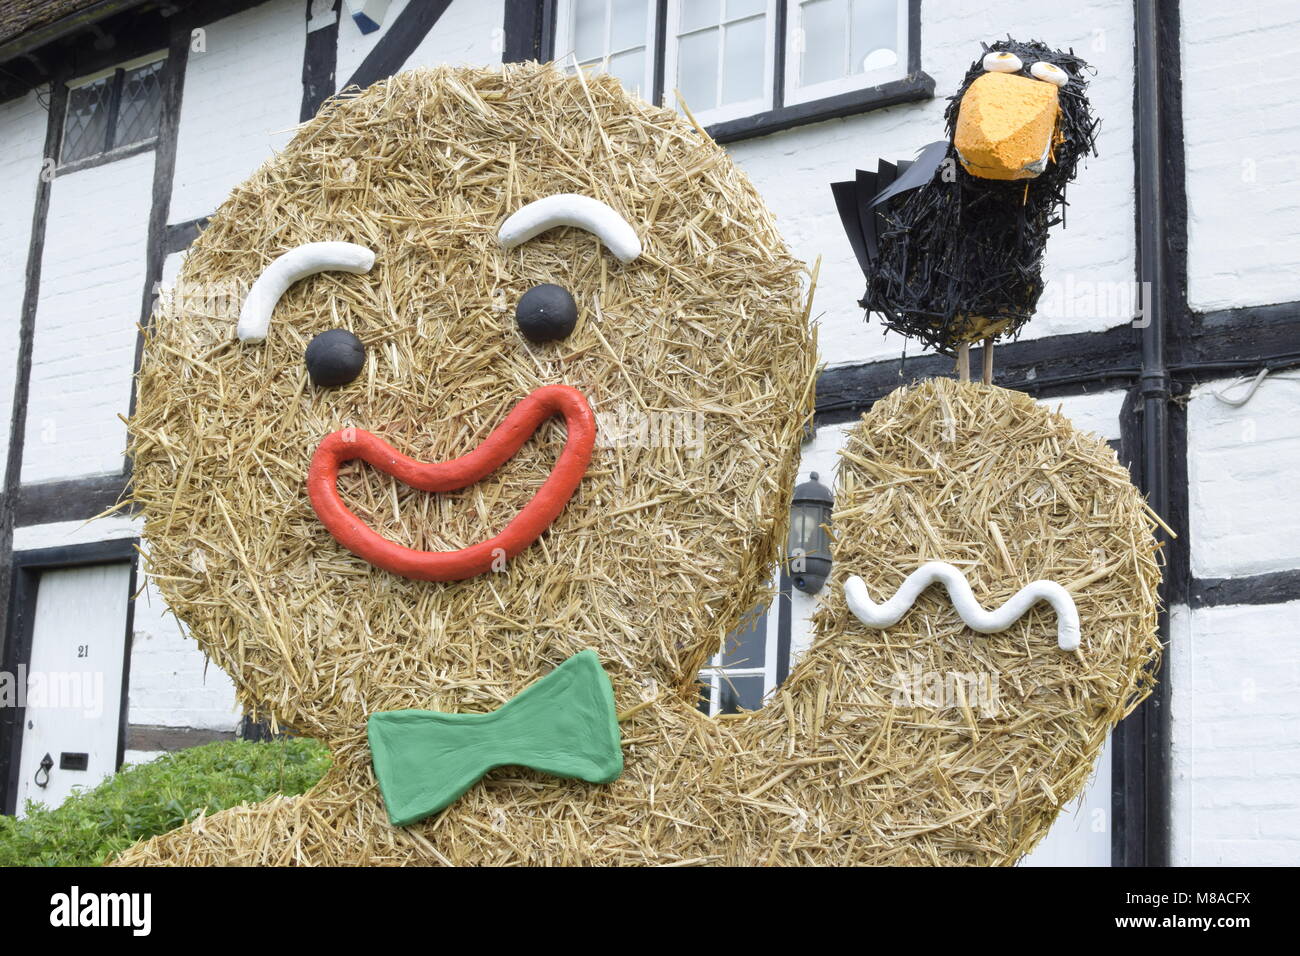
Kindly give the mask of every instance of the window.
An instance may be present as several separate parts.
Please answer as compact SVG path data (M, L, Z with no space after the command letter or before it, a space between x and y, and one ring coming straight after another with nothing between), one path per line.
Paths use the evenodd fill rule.
M733 714L743 710L755 710L762 706L765 695L776 686L775 668L767 665L775 663L776 653L775 642L776 622L769 629L767 607L758 607L746 614L737 629L727 637L722 651L713 657L709 667L700 673L701 695L699 709L707 715Z
M791 27L788 32L785 85L785 103L802 103L901 78L907 71L907 5L896 0L802 0L791 4Z
M156 54L70 83L60 162L65 165L89 159L114 150L151 142L157 137L161 102L161 74L165 59Z
M934 83L919 67L919 0L558 0L554 58L568 66L612 73L630 90L668 107L679 107L679 96L696 120L721 142L932 96Z
M778 0L670 0L667 13L664 105L677 106L676 90L698 122L706 126L772 109L775 24Z
M649 99L653 92L655 35L654 4L649 0L562 0L556 14L559 28L555 58L561 61L571 56L579 67L613 74L631 92Z
M736 629L726 637L723 647L699 673L700 687L699 710L709 716L759 709L786 678L791 664L792 612L790 579L783 569L778 569L773 578L774 593L770 605L756 607L744 615Z

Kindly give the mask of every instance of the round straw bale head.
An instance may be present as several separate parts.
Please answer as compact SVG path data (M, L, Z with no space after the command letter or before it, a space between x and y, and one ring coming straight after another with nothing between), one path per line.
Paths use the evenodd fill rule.
M584 647L596 649L613 679L620 708L639 702L648 681L690 696L697 669L765 589L782 538L802 427L810 412L815 348L805 309L806 273L783 243L761 198L721 148L680 117L630 96L611 77L573 77L549 66L523 65L502 70L439 69L406 73L329 104L222 205L190 251L148 335L131 429L135 499L144 512L149 569L170 607L209 656L233 677L241 701L364 762L367 715L404 708L490 711ZM352 426L368 430L419 461L442 462L472 451L534 388L560 383L579 388L596 413L596 451L576 493L544 536L497 571L452 584L411 580L377 569L339 545L316 518L304 484L314 449L326 434ZM547 479L566 438L562 419L552 419L490 477L457 493L418 492L357 461L344 466L337 485L345 504L375 530L400 545L432 552L462 548L496 535ZM234 331L243 294L269 263L299 244L333 240L361 244L377 255L370 273L325 272L298 282L280 299L264 343L237 342ZM503 220L530 200L572 192L605 201L634 227L645 251L625 265L586 231L558 227L507 251L496 238ZM516 324L516 305L530 288L560 284L576 301L576 327L560 341L529 342ZM304 353L315 335L347 329L366 349L359 376L335 388L310 379Z

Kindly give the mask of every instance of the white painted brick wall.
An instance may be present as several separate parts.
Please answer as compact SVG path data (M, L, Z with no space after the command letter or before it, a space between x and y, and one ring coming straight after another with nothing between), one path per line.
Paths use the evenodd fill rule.
M185 77L170 216L169 222L178 223L211 214L230 192L290 139L299 119L302 97L302 66L306 32L305 7L301 0L276 0L205 26L206 52L190 52Z
M1214 397L1232 383L1222 380L1196 387L1188 409L1188 474L1192 571L1197 577L1233 577L1300 567L1300 411L1300 372L1286 372L1266 380L1248 403L1238 409ZM1241 397L1245 391L1239 386L1226 393L1229 398Z
M1300 41L1300 6L1290 0L1247 0L1226 4L1213 0L1184 0L1182 7L1183 112L1189 216L1189 303L1198 311L1291 301L1300 298L1300 155L1297 151L1300 117L1294 106L1300 63L1294 52Z
M1174 861L1181 864L1292 865L1300 862L1300 651L1294 639L1300 627L1300 603L1266 606L1174 609L1172 628ZM1246 405L1237 408L1216 398L1216 391L1237 399L1245 393L1241 384L1218 380L1195 388L1188 409L1189 530L1192 571L1196 577L1235 577L1300 567L1300 485L1294 476L1300 459L1300 374L1282 373L1265 381ZM1231 257L1230 243L1219 243L1219 250Z
M0 105L0 142L5 146L0 152L0 264L0 463L7 458L19 332L35 199L43 159L42 155L48 116L40 104L36 91Z
M119 416L127 413L143 289L154 160L153 152L145 153L57 177L52 184L42 263L41 286L37 310L22 475L26 483L121 471L126 429Z
M234 730L239 720L233 682L227 674L207 661L193 640L184 632L150 581L136 600L134 612L128 713L130 724L177 726L226 731Z
M729 150L761 192L796 254L810 263L824 257L813 312L821 317L821 351L833 365L898 356L904 340L893 334L883 337L878 321L867 327L856 304L865 283L844 235L828 188L831 181L850 178L857 166L874 169L877 159L911 159L919 148L944 136L942 113L970 63L978 57L980 40L991 41L1011 33L1019 39L1040 39L1058 48L1072 47L1099 70L1090 87L1092 102L1103 121L1098 158L1091 158L1069 191L1069 228L1055 230L1048 245L1045 274L1048 284L1035 319L1023 330L1022 338L1114 327L1132 319L1132 311L1100 307L1090 300L1099 287L1131 298L1135 269L1132 115L1133 5L1125 0L1106 0L1076 7L1018 0L979 5L948 0L927 0L922 4L921 67L936 80L936 98L729 145Z
M15 551L32 550L55 547L66 547L139 536L142 528L142 520L117 513L90 522L77 520L36 525L21 526L14 529L13 546Z
M504 3L500 0L477 0L473 3L452 3L409 59L407 67L433 66L442 63L477 66L496 66L501 63L503 48Z
M408 0L393 0L379 30L368 34L363 34L351 17L345 0L339 25L336 67L336 84L342 89L360 64L382 38L388 34L393 23L408 5Z
M444 63L456 65L491 66L501 63L503 47L504 3L500 0L476 0L472 2L452 3L406 62L407 68L433 66ZM379 31L362 35L350 17L345 16L340 24L337 65L337 82L341 88L379 40L386 35L393 22L408 5L407 0L394 0Z
M1300 865L1300 645L1295 640L1300 623L1300 601L1283 605L1174 609L1171 640L1173 748L1173 862L1180 865Z

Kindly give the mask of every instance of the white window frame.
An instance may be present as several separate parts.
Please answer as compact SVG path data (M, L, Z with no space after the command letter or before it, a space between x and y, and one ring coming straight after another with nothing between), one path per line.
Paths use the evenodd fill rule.
M890 66L804 86L800 84L802 57L802 32L801 25L802 5L799 0L784 0L787 4L785 48L784 105L794 105L806 103L883 84L904 77L908 73L910 0L896 0L897 12L896 63ZM851 31L846 30L844 40L846 46L851 43Z
M588 69L596 65L595 60L580 64L576 55L576 0L558 0L556 8L556 25L555 60L567 70ZM656 33L657 5L654 0L645 0L646 10L646 32L642 44L644 51L644 72L641 91L630 91L648 101L654 96L654 80L656 57ZM603 48L605 52L600 61L601 68L607 72L610 58L634 48L630 47L617 50L611 49L610 34L612 22L612 0L604 0L605 10Z
M919 0L897 0L897 61L890 66L805 86L798 84L801 70L801 8L796 0L766 0L763 84L763 94L746 102L696 110L697 104L685 104L700 125L715 130L723 142L760 135L852 112L864 112L881 105L933 97L933 80L919 69L919 36L912 35ZM673 111L681 109L676 97L681 3L693 0L647 0L645 45L646 59L642 95ZM559 68L572 73L579 68L575 51L576 0L556 0L556 16L550 55ZM605 0L606 47L609 39L611 0ZM626 49L606 51L601 68L607 68L609 58ZM872 91L883 87L888 96L877 103ZM776 61L783 63L778 77ZM590 69L598 61L591 61L584 69ZM852 42L847 30L844 43ZM776 35L780 25L785 35Z
M786 0L768 0L765 21L763 95L753 99L697 111L690 103L685 103L699 124L706 127L714 124L747 117L774 109L775 52L777 4ZM665 22L663 106L676 110L679 106L674 90L677 85L678 43L678 29L680 22L680 4L689 0L668 0ZM719 56L716 82L720 84L724 58Z

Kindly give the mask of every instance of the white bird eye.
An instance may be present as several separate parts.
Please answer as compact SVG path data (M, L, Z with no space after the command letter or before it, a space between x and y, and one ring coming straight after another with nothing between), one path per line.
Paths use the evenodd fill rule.
M984 57L982 63L984 69L989 72L1015 73L1020 71L1023 67L1023 63L1019 57L1012 53L1003 51L988 52Z
M1044 61L1037 61L1030 68L1031 75L1036 78L1053 84L1059 87L1063 87L1068 83L1069 77L1067 73L1059 67Z

